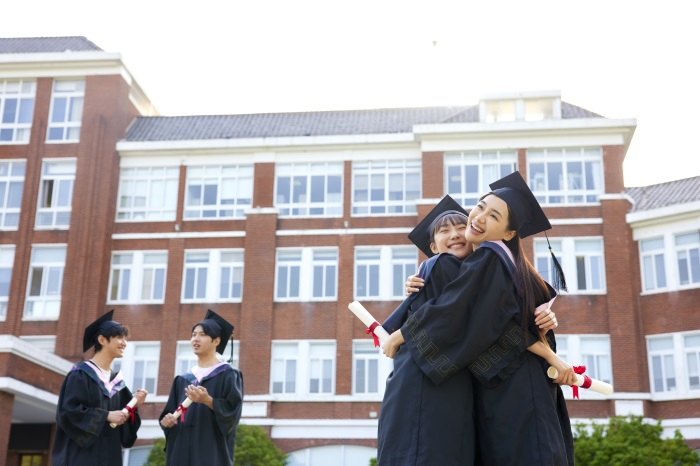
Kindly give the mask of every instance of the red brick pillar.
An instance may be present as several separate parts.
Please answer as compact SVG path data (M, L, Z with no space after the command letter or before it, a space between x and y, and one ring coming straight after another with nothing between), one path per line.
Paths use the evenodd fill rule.
M4 392L0 392L0 406L3 406L0 410L0 466L7 466L7 458L10 433L12 422L12 417L14 401L14 395Z

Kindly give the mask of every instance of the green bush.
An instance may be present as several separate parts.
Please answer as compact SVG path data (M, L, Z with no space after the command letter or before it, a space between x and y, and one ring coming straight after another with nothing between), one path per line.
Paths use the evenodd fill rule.
M700 455L685 444L680 432L676 430L673 439L661 439L662 429L660 420L656 424L644 422L642 416L630 416L628 417L612 417L607 424L593 424L589 426L579 424L575 426L574 440L575 461L577 466L625 466L638 465L661 466L697 466L700 462Z
M369 466L377 466L377 458L371 458L370 461Z
M234 454L234 464L237 466L257 466L261 465L270 466L285 466L287 456L272 442L267 433L262 427L251 425L239 425L237 430Z
M147 458L147 460L144 466L165 466L166 458L164 450L165 444L165 438L160 438L155 440L152 448Z

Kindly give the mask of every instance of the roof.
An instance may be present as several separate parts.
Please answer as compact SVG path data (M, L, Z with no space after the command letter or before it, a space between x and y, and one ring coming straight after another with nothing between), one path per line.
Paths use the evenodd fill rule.
M700 176L689 178L657 184L641 187L635 187L627 188L626 192L634 201L634 205L631 212L635 212L644 211L666 207L672 205L681 204L700 201Z
M248 114L232 115L138 117L129 129L125 141L164 141L308 136L411 133L415 124L475 123L479 121L479 105L473 106L375 109L313 112ZM562 118L602 118L601 116L576 106L562 102Z
M75 36L71 37L41 37L19 38L0 38L0 54L39 53L58 53L72 51L101 51L103 50L84 37L80 36Z

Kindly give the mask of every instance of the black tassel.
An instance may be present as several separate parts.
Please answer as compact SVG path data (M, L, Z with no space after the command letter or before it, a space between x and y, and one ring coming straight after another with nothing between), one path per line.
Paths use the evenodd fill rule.
M228 361L229 366L231 363L232 365L234 353L234 344L233 339L230 340L231 350L231 355Z
M553 281L552 285L558 291L563 290L568 292L568 290L563 270L553 251L547 235L546 233L545 233L554 268Z

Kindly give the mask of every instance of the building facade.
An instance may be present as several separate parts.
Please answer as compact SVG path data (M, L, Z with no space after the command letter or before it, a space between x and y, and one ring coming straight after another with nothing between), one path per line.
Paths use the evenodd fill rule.
M48 460L58 388L71 363L90 356L80 351L82 328L106 310L115 309L115 318L131 328L127 356L114 365L124 370L130 388L144 387L151 393L140 411L143 421L136 447L125 452L125 464L142 465L154 439L163 436L157 421L175 374L183 372L196 361L189 346L190 329L210 307L236 325L230 358L245 376L243 423L262 425L294 465L365 465L376 453L377 418L391 362L378 351L346 305L358 299L381 321L403 300L403 283L422 259L405 235L446 192L467 207L488 190L488 182L519 169L553 221L549 238L567 276L570 291L556 300L559 351L570 363L587 365L589 375L613 383L616 392L608 397L585 391L568 405L574 422L603 421L613 414L639 414L661 421L670 432L677 427L694 447L700 447L700 387L698 383L700 320L695 308L700 296L698 180L690 179L696 197L677 196L685 187L624 188L622 164L637 123L631 119L609 119L563 101L555 91L489 95L473 106L240 115L162 117L157 114L117 54L106 53L84 38L0 39L0 321L0 398L15 409L0 413L0 459L16 465L25 455ZM546 279L550 275L547 244L539 236L525 241L530 260Z

